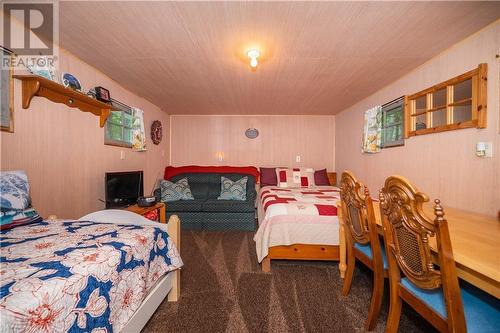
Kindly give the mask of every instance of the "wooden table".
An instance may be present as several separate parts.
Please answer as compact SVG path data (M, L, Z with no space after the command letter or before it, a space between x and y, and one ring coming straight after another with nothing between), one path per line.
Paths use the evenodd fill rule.
M500 299L500 222L493 217L478 214L457 209L444 207L445 217L448 221L449 230L458 276L470 283L496 297ZM338 211L340 226L339 230L340 252L340 259L339 268L341 277L343 278L346 270L346 248L345 235L340 202L338 204ZM382 226L379 203L374 201L374 207L377 225L380 226L380 234ZM424 211L429 217L433 216L433 205L428 203L424 207ZM436 241L433 237L429 242L432 250L436 251Z
M155 210L159 210L159 222L162 223L166 223L166 211L165 204L161 202L160 203L156 203L155 205L148 207L140 207L136 204L128 207L124 209L138 214L142 216L143 216L148 213Z

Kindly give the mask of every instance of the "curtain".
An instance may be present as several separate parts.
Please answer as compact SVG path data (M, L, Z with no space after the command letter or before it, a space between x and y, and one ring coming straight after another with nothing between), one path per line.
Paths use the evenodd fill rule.
M381 132L382 123L381 118L382 114L382 110L381 106L376 106L366 111L364 115L364 123L363 140L362 151L366 153L375 153L380 152L381 148L381 138L382 130Z
M144 114L143 110L136 108L132 108L133 110L134 121L132 129L132 133L133 137L132 142L132 149L135 151L146 151L146 139L144 121Z

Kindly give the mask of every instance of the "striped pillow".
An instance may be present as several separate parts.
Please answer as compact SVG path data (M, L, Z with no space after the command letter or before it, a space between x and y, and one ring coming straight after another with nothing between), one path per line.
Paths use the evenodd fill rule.
M1 211L0 216L0 230L10 229L14 227L14 226L23 225L29 224L42 221L42 217L38 214L36 210L32 208L28 208L21 211L11 210Z
M278 182L278 186L283 188L292 187L310 187L314 186L314 170L311 168L295 168L291 169L285 168L277 168L276 170Z

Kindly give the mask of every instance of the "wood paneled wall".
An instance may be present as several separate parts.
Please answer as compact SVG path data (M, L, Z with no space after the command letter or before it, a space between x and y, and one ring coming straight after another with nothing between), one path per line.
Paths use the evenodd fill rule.
M278 166L302 166L306 167L334 169L335 161L335 116L242 116L172 115L171 120L172 127L171 140L171 163L176 166L193 164L202 165L229 165ZM244 131L249 128L255 128L259 130L259 136L255 139L247 139ZM223 160L219 161L216 155L219 151L225 155ZM295 162L298 154L301 158L301 162Z
M145 191L150 191L157 177L168 163L169 150L168 131L160 145L154 145L150 139L149 130L152 120L161 120L165 129L169 128L169 117L156 106L124 89L120 85L92 67L62 49L60 55L60 72L67 71L77 76L86 90L99 85L109 89L112 97L127 104L144 110L148 152L134 152L130 149L104 145L104 129L99 127L98 117L38 97L34 98L29 109L21 109L21 82L15 79L15 133L2 132L0 136L1 144L1 170L25 170L29 178L33 203L43 217L53 214L66 218L78 218L87 213L103 208L104 204L98 198L104 199L104 172L111 171L144 170L145 178ZM125 159L120 160L120 151L125 151Z
M495 216L500 208L500 177L499 92L499 61L495 58L500 42L500 20L447 50L397 81L340 113L336 117L336 171L340 173L349 168L362 181L369 186L374 196L381 187L386 177L392 174L399 174L408 178L421 190L427 193L433 198L440 198L445 206L455 207ZM475 68L482 62L488 63L488 116L486 129L467 129L413 137L406 140L404 147L384 149L379 154L362 154L360 150L364 111L378 104L382 104L405 94L411 94ZM475 144L480 141L493 142L493 158L480 158L475 155Z

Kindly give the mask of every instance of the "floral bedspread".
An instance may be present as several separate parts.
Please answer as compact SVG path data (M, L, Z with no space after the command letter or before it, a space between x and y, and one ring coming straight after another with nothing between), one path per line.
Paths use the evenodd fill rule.
M150 289L168 272L182 266L182 261L175 246L164 229L147 225L113 224L82 221L43 221L36 223L0 231L0 332L90 332L97 333L121 331L147 295Z

